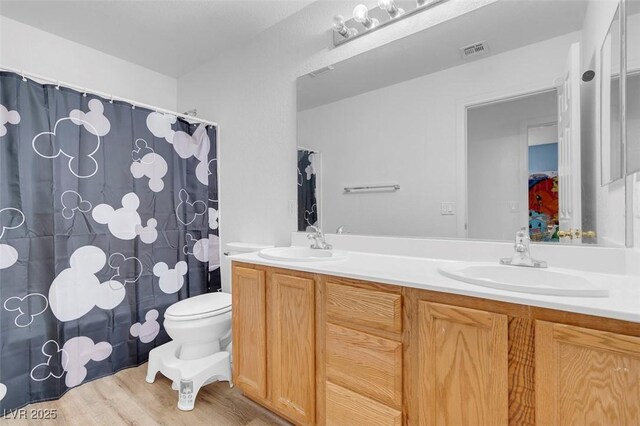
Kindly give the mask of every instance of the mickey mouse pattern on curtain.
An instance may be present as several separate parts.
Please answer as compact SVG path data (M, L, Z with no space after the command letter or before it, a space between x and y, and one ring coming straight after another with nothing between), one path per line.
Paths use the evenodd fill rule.
M4 412L32 402L57 398L74 386L145 362L151 349L170 340L161 326L165 309L180 299L220 289L218 242L218 210L216 130L213 126L191 124L172 116L50 85L44 85L4 71L0 75L0 410Z
M297 152L298 193L298 231L306 231L309 226L318 226L318 209L316 193L316 182L317 176L314 167L314 158L317 154L312 151L299 148Z

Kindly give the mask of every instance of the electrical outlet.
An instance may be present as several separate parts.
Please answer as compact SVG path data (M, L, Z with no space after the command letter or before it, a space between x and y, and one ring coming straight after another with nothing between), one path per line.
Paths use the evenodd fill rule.
M441 205L441 215L455 215L455 203L453 202L442 202Z
M297 204L296 200L289 200L288 203L288 207L289 217L295 217L297 214Z

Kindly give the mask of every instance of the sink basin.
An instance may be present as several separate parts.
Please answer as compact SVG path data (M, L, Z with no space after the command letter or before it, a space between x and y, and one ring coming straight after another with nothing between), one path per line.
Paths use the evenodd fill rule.
M327 261L343 259L347 257L347 252L344 251L334 250L312 249L307 247L278 247L274 248L269 248L261 250L258 254L260 257L271 260L296 262L297 261Z
M510 266L491 263L463 262L458 262L441 266L438 271L443 275L456 280L486 287L525 293L561 296L588 297L605 297L609 295L608 289L599 287L586 278L557 270L553 268L534 268Z

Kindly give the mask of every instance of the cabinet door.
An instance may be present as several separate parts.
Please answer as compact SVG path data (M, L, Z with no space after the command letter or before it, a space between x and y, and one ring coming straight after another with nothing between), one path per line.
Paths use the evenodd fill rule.
M536 423L541 424L569 425L578 424L623 425L640 425L640 338L553 323L537 321L536 329Z
M508 328L506 315L421 301L418 304L418 334L417 363L418 369L417 392L415 403L418 407L418 425L506 425L508 421Z
M275 408L291 419L301 424L313 424L315 417L315 323L314 280L281 274L272 274L268 284L269 318L271 400Z
M233 271L232 304L233 321L232 328L233 350L233 374L234 382L247 394L260 398L266 398L267 383L266 346L266 299L265 272L253 269L234 266Z

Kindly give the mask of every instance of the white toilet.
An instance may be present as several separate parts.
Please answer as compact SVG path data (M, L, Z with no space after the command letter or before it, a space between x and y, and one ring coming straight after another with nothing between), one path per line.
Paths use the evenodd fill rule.
M232 301L230 293L215 292L192 297L177 302L169 307L164 313L164 328L173 340L150 351L146 379L147 383L153 383L158 372L172 380L172 389L179 391L178 406L180 410L188 411L194 408L195 399L200 388L215 381L228 381L232 387L231 356L231 330L232 314L231 309ZM231 242L226 244L224 261L229 262L227 255L254 252L274 246L241 242ZM222 287L230 288L230 278L226 277L227 285Z
M173 381L172 388L179 391L178 409L187 411L193 409L196 396L201 387L215 381L228 381L232 387L231 361L230 352L232 315L231 310L231 294L216 292L192 297L178 302L170 306L165 312L164 328L173 340L152 350L149 355L148 367L146 379L147 383L153 383L158 371Z
M188 298L171 305L164 313L164 328L173 341L180 344L179 359L190 360L201 358L226 349L226 347L230 342L232 316L231 311L231 295L227 293L215 292Z

